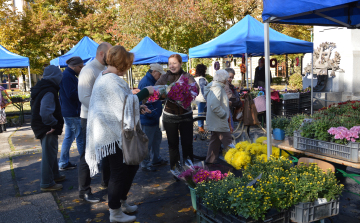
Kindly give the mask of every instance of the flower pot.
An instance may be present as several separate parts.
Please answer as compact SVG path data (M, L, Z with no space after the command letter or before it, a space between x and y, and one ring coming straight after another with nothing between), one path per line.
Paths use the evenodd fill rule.
M277 128L276 127L273 131L273 136L275 140L284 140L285 138L285 131L281 129Z
M290 147L291 146L293 146L294 139L295 138L291 137L286 138L288 139Z
M194 188L189 187L190 191L191 199L193 208L196 210L197 210L196 199L196 192Z

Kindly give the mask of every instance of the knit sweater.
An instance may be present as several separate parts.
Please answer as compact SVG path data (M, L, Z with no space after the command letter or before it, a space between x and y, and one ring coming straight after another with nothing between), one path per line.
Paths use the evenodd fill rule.
M80 117L86 119L87 119L90 100L93 88L95 81L99 75L105 68L104 64L103 66L95 57L95 59L86 65L81 71L79 75L78 92L80 102L82 103Z

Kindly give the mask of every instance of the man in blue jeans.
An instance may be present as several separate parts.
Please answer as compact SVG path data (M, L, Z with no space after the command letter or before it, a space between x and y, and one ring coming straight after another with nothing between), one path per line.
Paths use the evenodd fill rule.
M80 57L72 57L66 61L68 67L64 70L63 74L63 78L60 84L60 89L59 93L60 97L61 111L64 118L65 128L65 136L62 144L61 151L61 155L59 161L59 170L62 171L76 168L77 165L69 162L69 151L72 144L76 137L76 141L79 154L82 154L82 150L84 149L80 114L81 104L78 97L78 79L77 77L84 66L83 61Z
M148 150L149 148L149 157L141 163L141 169L148 172L152 171L156 171L155 166L165 165L169 162L163 159L162 159L159 153L162 138L162 134L159 125L159 120L162 113L162 104L160 100L153 103L145 104L152 113L141 114L140 117L142 128L145 133L149 139ZM166 73L160 64L151 64L149 70L139 83L138 88L141 90L148 86L154 86L156 82L160 77L161 75Z

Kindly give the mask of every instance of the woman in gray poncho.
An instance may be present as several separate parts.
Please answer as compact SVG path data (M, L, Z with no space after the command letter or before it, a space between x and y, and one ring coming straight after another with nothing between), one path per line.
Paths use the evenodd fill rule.
M110 214L110 222L128 222L135 221L136 216L127 215L122 212L135 212L137 209L137 205L131 206L126 202L127 196L134 178L140 165L128 165L123 162L122 143L122 132L121 123L124 122L124 129L134 129L134 117L137 124L140 118L139 107L139 101L154 93L151 86L143 89L142 91L132 92L127 83L119 76L123 76L131 66L133 62L134 55L121 46L113 46L107 53L106 61L108 65L107 69L103 71L95 83L93 89L88 112L87 139L85 158L90 168L90 172L92 176L99 172L98 165L103 157L108 157L110 168L110 180L108 186L108 203ZM126 96L127 96L125 109L124 120L122 119L124 102ZM133 107L135 102L135 110Z

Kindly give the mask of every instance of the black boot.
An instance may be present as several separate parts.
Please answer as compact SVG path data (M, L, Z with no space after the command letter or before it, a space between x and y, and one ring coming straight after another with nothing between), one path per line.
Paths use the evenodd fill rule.
M2 126L2 130L5 131L6 131L6 124L3 124Z

